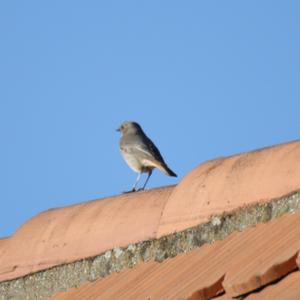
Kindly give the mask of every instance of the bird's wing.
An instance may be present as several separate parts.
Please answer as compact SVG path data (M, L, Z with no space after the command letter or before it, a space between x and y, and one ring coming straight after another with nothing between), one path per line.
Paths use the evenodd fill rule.
M137 148L134 150L141 152L139 153L143 153L148 159L157 161L164 164L164 160L158 149L152 141L148 138L147 139L145 142L135 146Z
M125 152L130 153L134 155L139 155L137 156L142 157L149 160L154 160L163 164L165 164L164 159L155 145L148 137L144 136L143 138L135 139L129 139L125 140L121 143L121 147Z
M163 158L160 152L153 142L148 138L147 139L147 145L151 154L156 160L161 162L164 163L165 163Z

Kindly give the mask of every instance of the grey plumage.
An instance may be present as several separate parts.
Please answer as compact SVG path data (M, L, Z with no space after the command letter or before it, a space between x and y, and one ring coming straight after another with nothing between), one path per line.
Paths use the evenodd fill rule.
M121 132L122 136L120 140L120 149L123 156L128 165L135 171L139 173L136 181L132 191L136 191L136 187L138 182L140 178L141 173L148 173L148 176L144 185L142 189L144 189L151 175L154 168L158 168L168 176L173 176L177 177L177 175L168 167L159 151L152 141L146 136L141 127L138 123L134 122L124 122L117 131Z

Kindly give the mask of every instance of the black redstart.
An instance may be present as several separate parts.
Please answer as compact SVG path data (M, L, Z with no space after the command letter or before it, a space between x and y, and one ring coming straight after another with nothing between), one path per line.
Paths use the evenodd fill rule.
M136 191L136 187L140 179L142 173L148 173L148 176L143 187L139 190L144 190L145 187L151 175L154 168L157 168L167 175L177 177L177 175L168 167L156 146L154 144L146 135L139 124L135 122L125 122L116 130L121 132L122 136L120 140L120 149L123 156L127 164L136 172L138 172L138 176L131 192Z

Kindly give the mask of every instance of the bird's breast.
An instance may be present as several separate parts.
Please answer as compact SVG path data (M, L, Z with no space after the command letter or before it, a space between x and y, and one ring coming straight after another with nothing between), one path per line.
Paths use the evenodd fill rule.
M142 163L136 156L131 153L126 152L121 149L121 152L125 161L131 169L132 169L136 172L141 172L143 168Z

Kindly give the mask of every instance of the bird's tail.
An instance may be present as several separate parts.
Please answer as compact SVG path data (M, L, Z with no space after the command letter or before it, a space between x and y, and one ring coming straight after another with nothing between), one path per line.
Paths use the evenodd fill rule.
M169 176L177 177L177 174L172 171L166 164L161 164L161 165L157 167L164 173Z

